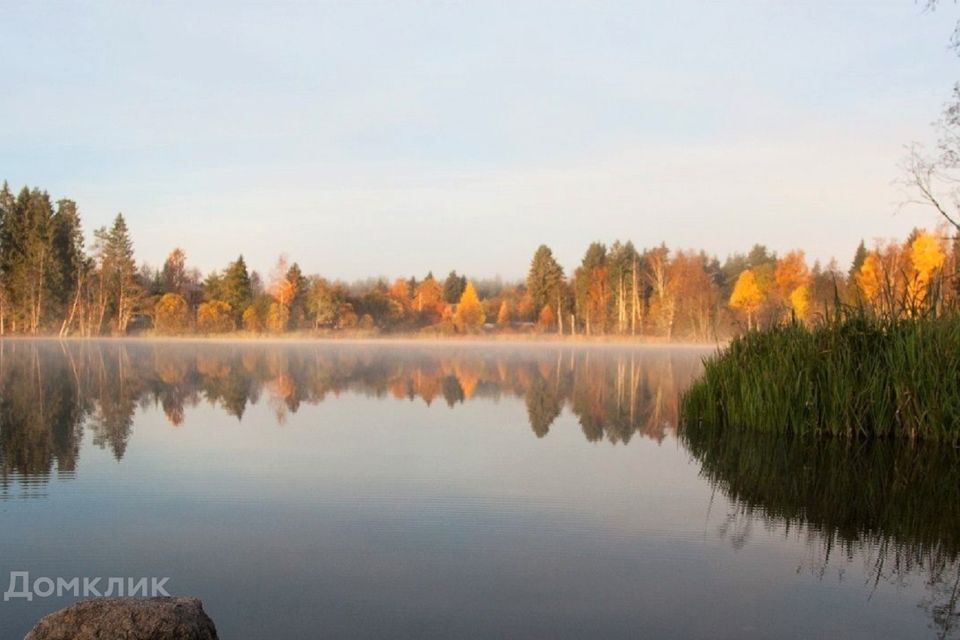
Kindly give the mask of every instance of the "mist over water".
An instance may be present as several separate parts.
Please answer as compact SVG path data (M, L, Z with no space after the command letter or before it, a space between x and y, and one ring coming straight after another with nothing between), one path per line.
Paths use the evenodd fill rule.
M16 340L0 342L0 577L22 570L34 576L170 576L170 593L200 596L224 638L381 637L957 637L960 466L956 452L878 445L863 447L752 438L720 438L706 426L678 431L678 395L697 374L708 348L454 344L240 343ZM0 637L21 637L42 615L67 604L68 597L0 602Z

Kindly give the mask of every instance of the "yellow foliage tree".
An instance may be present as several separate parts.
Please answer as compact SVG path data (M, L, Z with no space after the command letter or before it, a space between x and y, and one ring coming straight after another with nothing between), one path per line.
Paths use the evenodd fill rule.
M807 285L803 284L795 288L791 293L789 297L789 302L794 314L798 320L805 320L809 306L809 290Z
M935 271L943 265L946 256L939 240L932 234L924 230L919 232L910 247L910 255L912 264L922 279L929 281Z
M458 327L465 331L472 332L480 330L486 320L486 316L472 281L468 281L460 298L455 315L455 320Z
M243 328L248 331L258 333L263 331L263 323L257 308L250 304L244 311L242 315Z
M748 322L748 330L752 329L754 315L761 307L763 300L763 293L752 270L747 268L739 275L730 298L730 306L741 311L746 315Z
M214 300L200 304L197 310L197 328L200 333L224 333L235 329L231 306L225 302L218 300Z
M289 316L288 309L283 303L278 302L274 302L269 305L265 325L272 331L280 333L285 330Z
M916 308L922 305L926 300L927 292L934 275L943 265L946 257L945 253L938 239L925 230L921 230L910 245L909 250L910 260L913 267L913 277L908 286L909 301L912 307Z
M856 275L856 281L866 303L875 306L880 295L882 286L883 278L882 279L883 266L880 258L875 250L867 255Z
M186 301L181 295L174 293L165 293L154 306L154 327L158 333L170 335L180 334L187 330L189 322L188 306Z

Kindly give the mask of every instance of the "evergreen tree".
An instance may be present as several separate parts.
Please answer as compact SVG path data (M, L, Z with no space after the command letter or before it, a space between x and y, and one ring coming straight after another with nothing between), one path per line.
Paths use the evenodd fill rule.
M52 256L53 208L48 194L37 189L31 190L24 186L6 214L3 229L3 270L5 278L5 286L13 327L36 335L40 330L45 307L49 304L48 292L58 278Z
M220 285L220 293L223 301L230 305L236 320L239 324L244 310L252 303L253 296L250 277L243 256L239 255L237 260L229 264L223 275Z
M608 291L606 286L607 270L607 254L606 247L600 242L591 243L574 275L574 291L577 317L582 323L588 334L601 332L605 329L608 299Z
M467 284L465 276L459 276L455 270L450 272L445 281L443 287L443 300L449 304L456 304L460 299Z
M559 333L563 332L563 315L562 306L564 278L563 269L555 259L550 248L545 245L540 245L533 257L526 281L528 294L530 295L533 305L533 310L536 317L540 317L544 307L549 304L552 308L558 310L555 316Z
M624 334L630 331L635 333L635 321L640 316L639 301L640 273L639 275L640 262L639 255L631 242L621 243L617 240L610 249L608 256L609 269L608 274L608 287L610 292L616 320L617 333Z
M59 332L62 337L68 333L76 318L79 311L84 282L88 272L88 262L84 248L84 241L80 218L76 203L68 199L60 199L57 204L57 210L53 219L53 252L58 278L58 286L55 296L60 315L62 319Z
M9 255L10 245L7 239L6 222L12 214L15 204L15 200L7 182L4 180L0 193L0 335L5 334L8 309L7 280L7 273L6 268L9 263Z
M224 289L224 280L218 271L214 270L207 275L202 284L203 298L204 301L222 300L225 296Z
M140 300L142 289L138 281L132 241L123 215L118 213L110 230L102 235L102 252L100 258L101 268L107 303L114 317L116 331L120 334L125 334L130 320Z
M291 295L289 301L289 318L288 322L291 327L295 329L303 327L307 319L308 312L307 305L307 279L303 276L302 271L298 264L294 262L287 271L286 276L286 280L291 284Z
M854 279L856 275L860 270L868 254L864 241L861 240L857 248L848 273L848 279Z
M545 245L540 245L534 254L526 281L527 290L531 297L536 312L555 299L554 294L563 277L562 269L553 256L551 249Z
M859 298L859 289L857 285L857 277L869 253L862 239L857 248L847 276L847 297L850 302L856 303Z

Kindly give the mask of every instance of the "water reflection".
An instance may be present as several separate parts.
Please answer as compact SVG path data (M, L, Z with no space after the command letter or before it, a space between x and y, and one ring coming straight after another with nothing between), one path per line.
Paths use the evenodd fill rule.
M634 637L641 624L655 637L710 637L717 628L731 636L824 637L872 633L909 636L928 623L939 637L957 637L960 585L960 452L941 448L764 439L694 425L676 433L678 394L700 370L700 351L496 345L374 345L0 340L0 499L5 531L7 570L56 568L75 576L169 571L187 591L206 595L233 637L268 637L236 612L264 605L263 628L301 619L303 625L269 637L304 637L318 620L355 632L372 601L385 617L366 628L372 638L433 614L445 638L451 620L467 631L490 619L489 635L523 636L536 629L575 629L569 634ZM20 635L44 612L18 608ZM836 610L811 620L808 607L825 603ZM677 434L683 447L652 445ZM241 564L255 590L235 578ZM700 616L688 616L690 599L700 602ZM260 584L283 594L265 601ZM44 503L13 499L49 497Z
M919 606L926 610L938 638L960 637L960 450L912 443L819 441L745 434L693 424L682 431L682 440L701 465L701 473L735 505L719 533L737 547L748 545L754 524L761 522L768 528L781 528L785 536L804 538L811 555L805 568L821 579L828 575L843 579L843 568L852 562L863 562L872 590L883 581L896 586L922 579L927 594Z
M527 349L471 346L455 347L302 345L255 345L231 343L0 341L0 492L6 496L13 476L23 489L38 490L51 474L69 475L75 471L83 429L90 429L93 443L121 460L128 446L137 407L160 406L172 427L184 425L186 408L206 402L241 420L249 405L267 401L280 426L303 405L321 403L326 397L347 392L453 406L473 399L523 398L534 435L544 438L565 406L578 417L586 440L626 444L636 435L662 440L677 425L678 393L700 369L697 359L664 350L624 351L567 348Z

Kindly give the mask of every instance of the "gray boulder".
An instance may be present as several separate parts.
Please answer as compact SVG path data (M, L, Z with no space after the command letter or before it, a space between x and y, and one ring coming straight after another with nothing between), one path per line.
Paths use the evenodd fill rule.
M96 599L77 603L44 617L26 636L24 640L217 640L218 636L213 622L204 611L200 599L184 597Z

